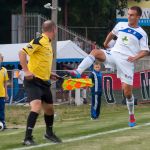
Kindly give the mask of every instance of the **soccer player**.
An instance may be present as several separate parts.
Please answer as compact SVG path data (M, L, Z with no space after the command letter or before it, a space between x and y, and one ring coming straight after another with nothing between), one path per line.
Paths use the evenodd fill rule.
M108 43L112 40L114 36L118 36L115 44L111 51L106 51L98 49L95 49L85 58L74 72L71 73L77 77L80 77L80 74L94 63L95 59L97 59L100 61L105 62L103 63L110 66L108 67L116 67L117 71L117 75L121 80L122 84L122 88L124 92L125 98L126 96L127 105L129 112L129 126L132 127L136 125L136 122L134 114L134 97L132 93L133 83L134 67L134 63L139 59L149 54L148 39L146 32L138 25L138 22L142 14L142 12L141 8L137 6L134 6L128 9L128 22L119 22L114 28L108 35L105 40L104 45L105 48L108 48Z
M8 74L6 68L2 67L3 57L1 53L0 54L0 122L2 122L4 127L4 129L6 129L5 116L5 100L6 100L8 99L7 88Z
M53 103L52 94L50 90L50 78L53 79L58 79L59 76L57 74L51 73L52 62L53 58L53 53L51 44L51 40L54 39L56 32L56 26L54 22L49 20L48 20L43 23L42 27L42 31L43 33L38 37L32 40L27 46L27 47L23 48L19 53L20 62L24 71L25 75L24 80L24 84L27 95L28 100L30 103L31 110L28 117L26 130L25 137L23 144L26 145L34 145L36 144L34 140L33 139L32 132L41 109L45 110L44 111L44 118L46 126L46 132L44 136L47 139L51 141L56 143L60 143L61 141L53 132L54 111L53 107ZM27 65L27 55L29 56L29 60Z

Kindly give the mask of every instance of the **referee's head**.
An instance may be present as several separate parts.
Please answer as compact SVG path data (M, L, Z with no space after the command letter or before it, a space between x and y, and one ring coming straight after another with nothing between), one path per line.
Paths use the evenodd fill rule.
M42 32L46 34L50 39L53 39L55 36L57 31L56 26L56 25L53 21L49 20L45 21L42 25Z

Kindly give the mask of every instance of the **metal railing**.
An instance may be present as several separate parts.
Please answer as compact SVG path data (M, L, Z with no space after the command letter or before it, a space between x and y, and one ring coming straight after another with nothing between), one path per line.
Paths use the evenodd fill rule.
M49 19L39 14L34 14L34 13L32 14L26 14L24 18L23 19L22 15L12 15L12 43L24 43L28 42L37 36L37 34L41 33L42 32L41 30L42 24L45 20ZM61 25L58 25L58 41L71 40L76 44L83 50L88 53L95 47L97 46L89 40L82 36L78 33L74 32L71 30Z
M54 99L54 103L61 103L78 104L78 102L80 102L80 104L84 103L85 98L87 103L91 101L91 93L89 88L78 90L68 91L64 91L62 87L63 80L58 80L57 82L51 81L51 90L56 93L56 98ZM103 94L102 99L107 102L109 97L111 101L111 98L112 94L113 93L113 95L116 103L121 103L123 99L120 81L118 79L116 82L116 74L113 72L105 72L107 71L103 72ZM16 75L20 71L15 69L16 70L9 70L8 73L9 76L8 87L9 101L6 101L10 104L26 103L27 101L27 97L23 86L20 86L18 83L18 78ZM135 81L136 85L134 85L133 92L135 97L139 99L137 100L141 102L148 100L150 100L150 94L148 90L146 89L150 88L149 81L150 77L147 75L150 74L150 68L148 71L142 70L139 71L141 72L136 73ZM66 70L57 70L56 73L62 77L67 74L68 71ZM89 75L92 72L90 71L86 71L88 72L84 72L84 77ZM141 77L141 73L145 72L145 78L142 79ZM117 86L116 90L113 85ZM107 97L108 95L108 98L105 98ZM145 97L145 98L143 97L144 95ZM105 78L108 77L110 78ZM111 86L113 87L108 87ZM108 92L112 92L112 93L111 93ZM107 96L105 95L108 94Z

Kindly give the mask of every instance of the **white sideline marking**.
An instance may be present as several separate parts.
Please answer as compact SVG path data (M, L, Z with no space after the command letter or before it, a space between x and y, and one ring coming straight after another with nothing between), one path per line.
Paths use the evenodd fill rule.
M134 129L146 126L150 126L150 123L147 123L133 127L127 127L113 130L102 132L97 133L93 134L91 134L79 137L69 139L65 140L64 139L62 144L65 143L73 142L76 141L90 138L101 135L104 135L114 133L120 132L122 131ZM38 148L51 145L55 145L55 143L44 143L46 144L41 144L33 146L25 147L18 148L12 149L10 150L27 150L35 148Z
M23 132L24 131L16 131L9 133L5 133L5 131L1 131L4 133L0 134L0 136L4 136L16 134Z

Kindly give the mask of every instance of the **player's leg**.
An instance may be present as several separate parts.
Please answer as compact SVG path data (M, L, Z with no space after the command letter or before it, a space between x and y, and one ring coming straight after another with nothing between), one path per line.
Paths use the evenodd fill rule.
M132 85L129 85L125 83L122 83L122 89L123 87L124 94L126 98L127 107L129 112L129 126L133 127L134 126L136 125L136 122L134 114L134 97L132 93Z
M129 111L129 126L133 127L134 126L136 125L135 121L134 112L134 98L132 92L133 84L134 68L134 63L129 62L128 60L128 56L126 55L121 54L116 52L114 52L113 57L118 59L115 59L115 63L117 68L117 78L118 76L121 80L122 84L122 88L124 92L124 94L126 98L127 107Z
M54 114L53 102L52 98L52 94L49 88L45 88L44 91L44 96L42 97L43 101L42 105L44 112L44 118L46 126L46 132L44 136L47 139L51 141L56 143L60 143L62 142L61 139L56 136L53 131Z
M98 49L93 49L95 50L92 50L90 54L80 63L77 69L73 72L72 73L73 77L74 76L80 77L81 74L94 63L95 59L97 59L102 62L104 62L106 58L105 54L102 50Z

